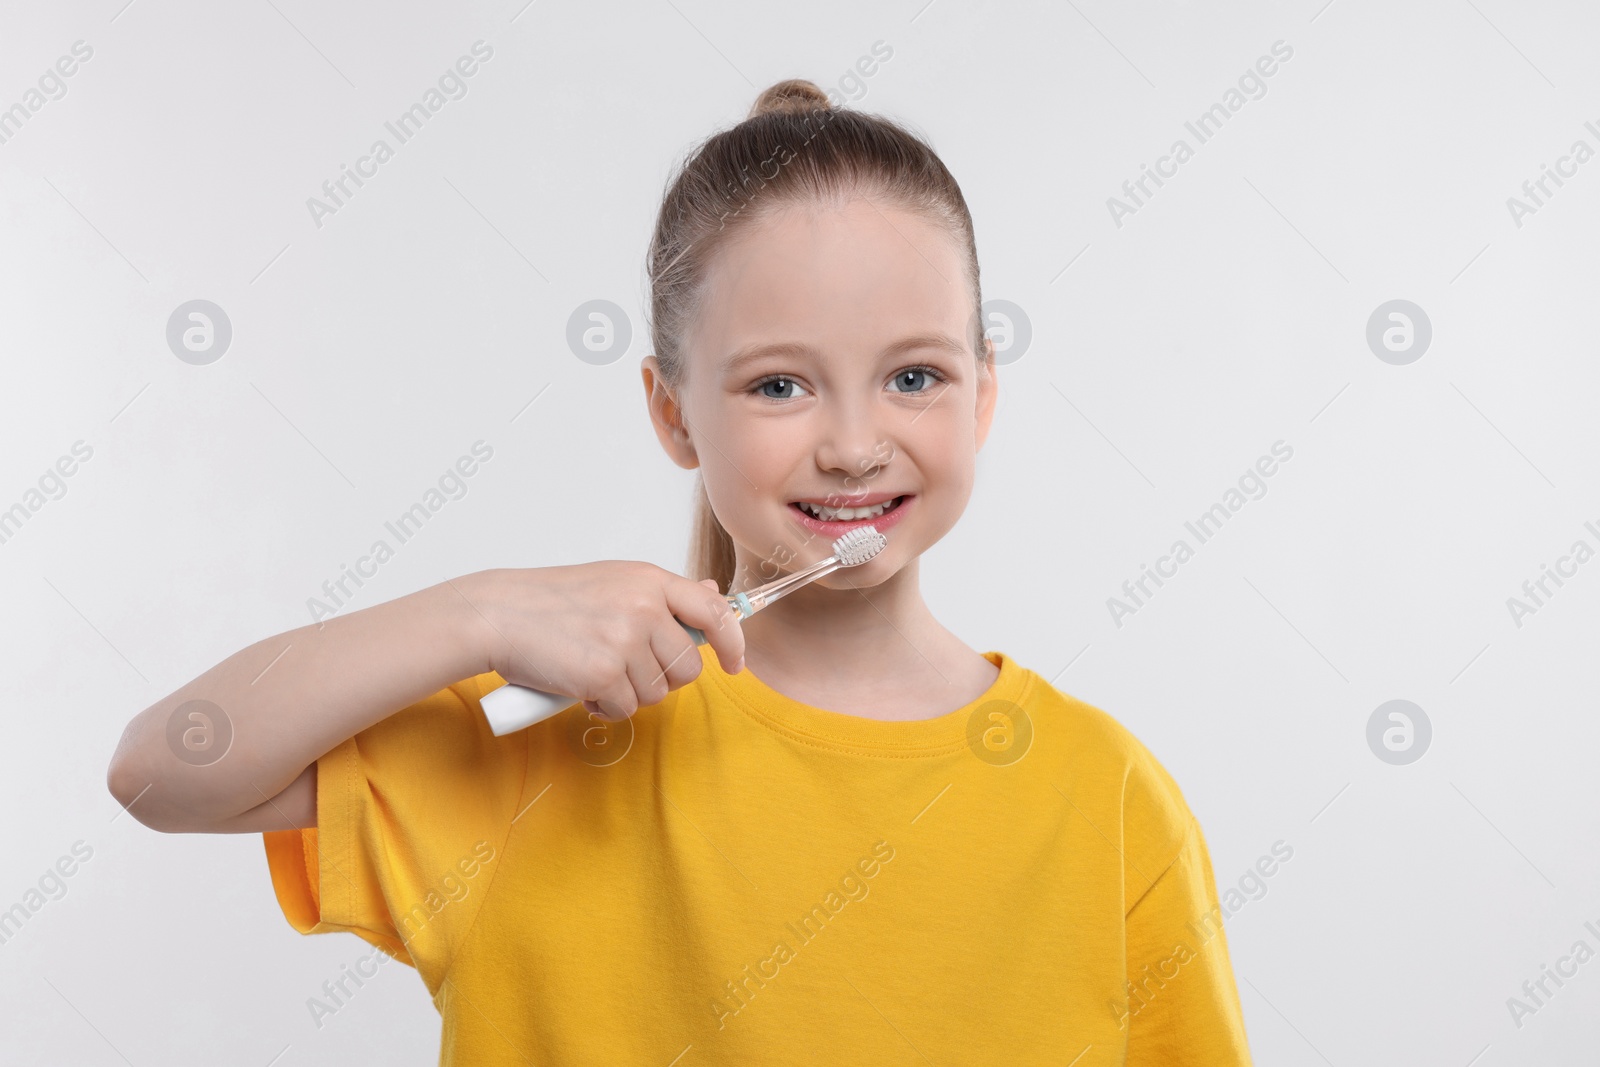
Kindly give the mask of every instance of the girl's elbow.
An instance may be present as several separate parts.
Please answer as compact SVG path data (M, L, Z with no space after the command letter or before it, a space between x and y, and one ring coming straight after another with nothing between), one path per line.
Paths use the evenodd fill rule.
M149 779L134 768L128 759L119 755L112 760L108 768L106 782L108 790L121 808L141 823L152 829L163 830L150 805L145 803L151 783Z
M126 813L148 828L164 833L194 832L193 820L182 818L182 813L169 810L157 802L159 790L154 789L155 779L143 770L138 762L125 754L118 754L108 768L106 782L109 792Z

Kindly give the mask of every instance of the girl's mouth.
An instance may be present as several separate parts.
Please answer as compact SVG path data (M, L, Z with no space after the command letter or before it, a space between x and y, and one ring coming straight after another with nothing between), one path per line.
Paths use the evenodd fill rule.
M796 502L788 503L788 510L804 527L833 540L851 529L870 525L883 533L899 522L915 498L913 494L904 494L882 504L867 508L852 508L834 509ZM844 518L841 512L852 517Z

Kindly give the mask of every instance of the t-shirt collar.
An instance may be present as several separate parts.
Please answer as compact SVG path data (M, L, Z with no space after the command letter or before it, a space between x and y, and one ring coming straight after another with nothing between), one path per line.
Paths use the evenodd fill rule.
M1007 708L1023 706L1031 690L1033 674L1000 651L988 651L981 654L999 669L999 675L984 693L953 711L926 720L886 721L808 705L782 694L759 679L749 667L735 675L726 674L710 645L701 645L703 671L697 681L726 696L760 723L801 743L859 754L897 758L912 758L941 755L981 742L982 732L991 725L990 713L997 709L1013 718L1017 713Z

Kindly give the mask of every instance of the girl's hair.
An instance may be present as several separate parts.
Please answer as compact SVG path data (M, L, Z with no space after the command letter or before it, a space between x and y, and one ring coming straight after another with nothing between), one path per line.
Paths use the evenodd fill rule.
M854 194L869 194L945 226L963 249L972 299L971 338L975 358L986 360L976 247L971 216L957 182L925 141L891 120L831 105L828 96L810 80L792 79L775 83L759 95L745 121L710 136L686 160L665 193L646 258L651 290L648 324L663 383L676 392L686 373L685 339L699 306L708 269L721 245L742 228L796 203L809 202L842 205ZM687 568L690 579L714 578L726 593L735 579L735 545L711 509L702 474L696 478L695 516Z

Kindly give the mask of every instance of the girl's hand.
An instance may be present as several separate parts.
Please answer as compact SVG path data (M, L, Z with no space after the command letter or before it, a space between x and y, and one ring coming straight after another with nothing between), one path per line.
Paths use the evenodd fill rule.
M581 698L586 709L614 722L632 715L639 707L656 704L671 691L696 679L703 665L695 644L678 620L702 630L728 674L743 670L744 640L738 617L719 593L712 578L698 583L644 561L600 561L570 566L494 569L469 575L452 582L477 609L488 665L510 683Z

